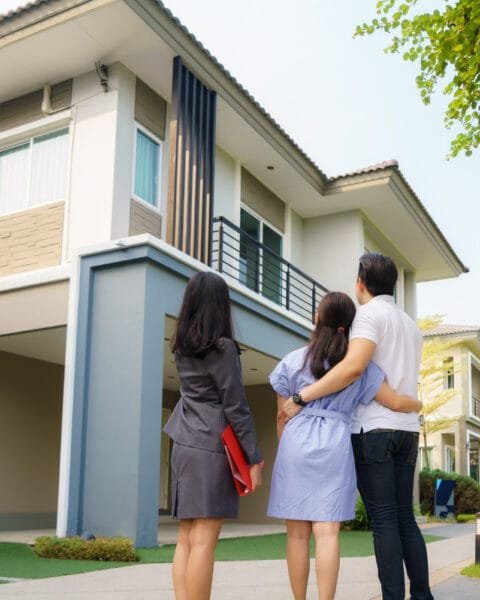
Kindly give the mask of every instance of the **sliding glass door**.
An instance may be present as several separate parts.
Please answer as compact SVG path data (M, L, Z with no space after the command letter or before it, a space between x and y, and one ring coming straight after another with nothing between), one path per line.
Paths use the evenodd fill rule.
M240 281L249 288L260 293L265 297L277 303L282 304L282 265L281 261L283 241L281 235L259 217L242 208L241 213L240 225L242 232L240 239Z

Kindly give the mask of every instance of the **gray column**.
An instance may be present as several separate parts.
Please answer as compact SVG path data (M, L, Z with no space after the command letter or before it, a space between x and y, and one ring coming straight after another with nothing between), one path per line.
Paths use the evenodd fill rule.
M96 535L131 537L137 546L152 546L157 544L159 475L160 469L160 439L163 375L163 357L165 312L161 297L169 292L161 289L161 275L154 265L146 261L108 268L96 269L91 274L89 301L89 318L86 324L86 348L84 368L80 370L85 378L83 403L81 386L75 399L77 405L83 404L82 440L79 446L80 454L76 469L72 474L72 483L77 482L78 497L72 497L69 524L69 534L90 531ZM77 420L75 427L81 426Z

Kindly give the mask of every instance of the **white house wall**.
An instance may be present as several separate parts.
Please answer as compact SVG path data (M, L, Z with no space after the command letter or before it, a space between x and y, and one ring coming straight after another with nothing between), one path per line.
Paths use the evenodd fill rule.
M111 239L112 227L116 235L124 231L123 235L128 234L128 222L132 164L131 159L127 168L117 170L115 180L115 167L126 166L126 157L117 156L116 143L117 137L129 148L133 148L133 117L131 116L126 124L121 124L121 117L131 109L130 102L118 99L128 86L123 69L115 68L110 72L108 93L102 92L96 72L90 72L73 79L72 102L74 108L74 118L71 131L73 137L70 191L67 209L68 216L65 220L69 229L67 235L67 254L70 259L76 249ZM112 212L115 194L118 201L118 214L112 222ZM131 142L128 137L127 127L131 129ZM132 104L135 95L132 91Z
M215 172L214 195L214 217L218 217L222 216L239 226L240 218L240 183L239 179L240 175L240 168L236 161L219 147L217 145L215 153Z
M349 294L353 297L358 268L358 259L363 251L363 228L361 214L357 211L348 212L307 219L303 222L303 258L299 267L327 288L333 291L342 291ZM292 244L296 243L292 238Z

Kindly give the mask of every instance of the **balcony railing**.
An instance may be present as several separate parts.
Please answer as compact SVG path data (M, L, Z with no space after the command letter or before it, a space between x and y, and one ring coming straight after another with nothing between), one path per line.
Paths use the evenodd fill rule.
M480 418L480 397L476 396L477 395L472 395L472 413L474 417Z
M323 286L294 266L249 234L223 217L214 219L213 228L211 254L211 266L220 272L243 284L250 289L290 311L308 320L312 320L319 302L328 290Z

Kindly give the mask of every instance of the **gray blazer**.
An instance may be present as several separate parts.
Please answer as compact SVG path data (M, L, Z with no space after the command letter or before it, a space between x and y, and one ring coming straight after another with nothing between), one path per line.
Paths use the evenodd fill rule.
M181 397L163 430L171 439L180 444L222 453L224 452L221 434L230 423L250 464L258 463L263 459L257 447L255 429L242 382L241 365L236 344L230 338L220 338L216 348L207 353L204 358L176 355L176 365L181 384Z

